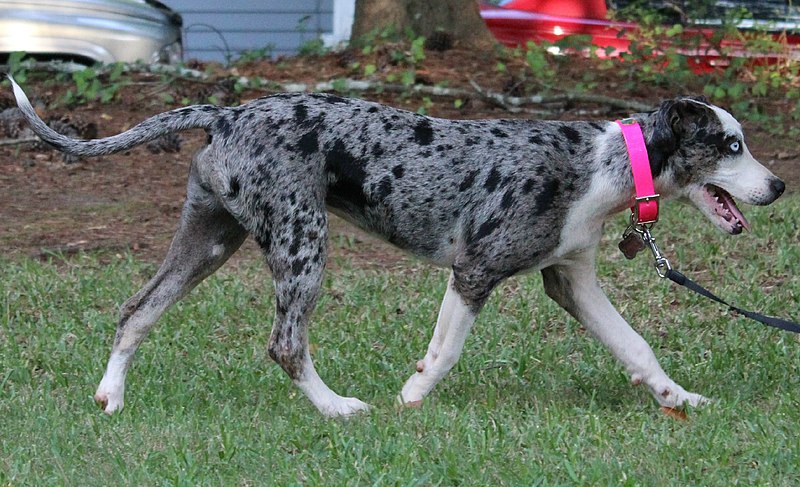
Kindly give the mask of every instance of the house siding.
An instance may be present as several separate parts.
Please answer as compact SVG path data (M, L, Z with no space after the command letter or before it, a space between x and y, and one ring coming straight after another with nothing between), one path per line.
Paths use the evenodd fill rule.
M268 0L258 1L236 0L215 1L205 0L161 0L165 4L182 15L184 23L184 60L193 59L224 62L238 57L241 52L269 48L273 56L295 54L304 43L331 32L333 28L333 0Z

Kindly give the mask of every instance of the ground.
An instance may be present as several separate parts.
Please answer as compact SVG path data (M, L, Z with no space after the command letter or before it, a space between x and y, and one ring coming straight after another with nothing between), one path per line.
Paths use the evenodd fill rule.
M70 254L79 251L131 251L140 258L157 261L164 253L177 223L185 193L185 184L192 154L201 147L205 136L197 131L184 133L180 152L153 154L142 146L123 154L65 164L60 154L47 148L28 145L0 145L0 250L4 255L43 257L53 253ZM24 86L44 117L51 119L67 115L72 122L97 124L99 137L115 134L156 113L179 106L178 102L166 103L164 93L180 101L199 92L213 94L216 87L187 79L166 85L153 75L140 75L109 104L94 102L70 108L58 102L66 87L32 75ZM486 89L501 91L513 88L514 77L497 69L495 54L455 51L427 53L424 65L415 67L417 83L447 83L450 87L470 89L469 79ZM347 55L331 54L320 58L253 62L236 67L232 74L256 75L279 82L298 81L312 83L352 75L355 61ZM490 118L532 116L530 113L511 113L476 96L464 99L458 109L452 98L421 97L386 93L362 92L357 95L415 111L422 105L430 115L455 118ZM785 181L792 192L800 182L800 156L796 144L775 136L760 124L742 120L752 153ZM401 254L334 218L333 236L357 244L343 246L366 265L397 261ZM624 87L612 79L601 79L594 93L613 93L615 97L653 105L673 95L668 89L644 86ZM535 112L535 117L611 119L627 115L624 109L608 109L602 105L573 103L549 108L549 113ZM0 100L0 109L11 104L10 89L5 85ZM242 93L242 101L272 92L257 90ZM382 64L371 57L380 72L394 69L391 63ZM575 62L568 74L580 76L581 65ZM219 87L219 99L231 94ZM781 110L774 100L770 109ZM250 243L247 252L255 252Z

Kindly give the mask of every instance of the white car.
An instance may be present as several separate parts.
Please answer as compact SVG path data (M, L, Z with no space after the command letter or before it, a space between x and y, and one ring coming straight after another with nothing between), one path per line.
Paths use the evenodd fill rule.
M181 16L158 1L152 0L1 0L0 5L0 62L13 52L22 51L39 60L64 60L85 64L141 61L147 63L176 63L182 60Z

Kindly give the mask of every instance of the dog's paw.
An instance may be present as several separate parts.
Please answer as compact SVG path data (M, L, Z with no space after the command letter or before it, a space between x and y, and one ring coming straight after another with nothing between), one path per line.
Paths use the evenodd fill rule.
M650 388L653 394L660 406L675 409L680 409L687 406L696 407L709 403L709 399L701 395L689 392L684 389L673 381L669 381Z
M427 391L423 384L423 372L417 372L408 379L404 385L397 399L399 404L410 407L419 407Z
M98 389L94 396L94 401L106 414L111 415L122 410L124 406L124 402L121 394L117 395L102 391Z
M335 399L325 404L319 406L318 408L323 415L330 418L351 416L363 411L364 412L368 411L370 407L368 404L354 397L346 397L336 396Z

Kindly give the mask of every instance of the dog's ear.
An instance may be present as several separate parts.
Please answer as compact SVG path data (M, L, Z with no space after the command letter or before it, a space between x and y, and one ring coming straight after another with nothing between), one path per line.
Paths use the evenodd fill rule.
M712 111L705 97L693 97L681 98L667 102L661 105L669 103L668 118L670 126L674 132L679 138L689 131L693 131L699 126L706 125L712 115Z
M652 176L657 177L663 170L668 159L677 149L681 140L687 133L695 130L698 125L707 124L712 110L708 107L706 97L698 96L663 101L654 115L653 133L647 145L648 155L651 165Z
M661 173L667 160L677 148L678 142L678 137L673 128L673 120L675 116L674 110L675 100L668 100L663 102L654 115L653 132L646 144L653 177L658 177Z

